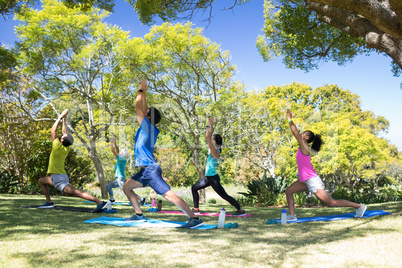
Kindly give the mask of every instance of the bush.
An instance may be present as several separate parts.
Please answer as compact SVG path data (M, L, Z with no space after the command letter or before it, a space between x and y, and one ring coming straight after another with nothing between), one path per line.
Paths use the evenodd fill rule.
M17 185L18 185L19 181L18 177L12 174L10 174L6 171L4 170L0 170L0 193L7 193L12 192L12 188Z
M245 193L239 192L247 198L241 201L247 201L249 205L261 204L262 205L278 205L283 201L285 189L289 186L291 181L286 176L268 177L265 173L261 179L256 179L249 182L245 187L249 190Z
M394 201L402 201L402 184L395 184L393 185L386 185L378 189L374 189L373 185L367 185L366 187L359 189L350 189L344 186L336 189L331 195L334 199L345 199L353 202L360 203L369 204L378 203L382 203Z

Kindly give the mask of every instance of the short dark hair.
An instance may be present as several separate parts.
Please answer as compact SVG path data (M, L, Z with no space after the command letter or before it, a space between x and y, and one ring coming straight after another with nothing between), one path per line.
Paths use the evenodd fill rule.
M63 138L62 146L63 145L65 147L67 147L73 144L74 143L74 139L72 135L69 133L67 133L67 136ZM61 141L61 137L65 134L62 134L59 138L60 142Z
M223 141L222 136L218 134L214 134L213 137L214 140L218 148L221 148L223 143L222 143Z
M158 124L161 120L161 115L159 111L159 110L154 107L150 107L147 116L149 115L150 117L150 122L153 126L154 125Z

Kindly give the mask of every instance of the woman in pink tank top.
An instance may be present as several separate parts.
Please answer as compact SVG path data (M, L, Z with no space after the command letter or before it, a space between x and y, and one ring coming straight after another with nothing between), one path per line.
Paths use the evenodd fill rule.
M312 143L311 148L312 149L317 152L320 150L322 143L321 135L314 135L314 133L310 131L306 131L300 134L292 120L292 114L288 108L286 115L293 135L299 143L299 148L296 157L299 175L299 179L288 187L285 191L290 215L287 216L287 221L296 221L297 219L294 208L294 199L293 194L308 190L316 195L324 203L331 207L352 207L356 209L356 213L355 217L362 217L366 209L365 204L359 204L345 200L335 200L325 191L323 182L312 166L310 156L310 143Z

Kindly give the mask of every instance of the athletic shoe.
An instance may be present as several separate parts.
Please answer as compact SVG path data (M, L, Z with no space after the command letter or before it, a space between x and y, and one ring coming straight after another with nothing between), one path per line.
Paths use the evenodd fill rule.
M291 215L287 215L287 222L296 221L297 221L297 219L296 215L292 216Z
M105 207L106 209L107 203L108 202L102 201L102 203L98 204L95 210L95 213L102 212L102 211Z
M237 210L237 211L232 214L232 215L237 216L242 216L246 215L246 212L243 210Z
M115 203L115 199L111 199L109 200L113 205Z
M204 225L203 221L200 219L197 220L193 218L190 218L190 219L186 224L181 227L186 228L187 228L191 229L202 226L203 225Z
M43 205L38 207L39 208L44 208L42 209L50 208L54 208L55 206L54 207L54 202L45 202Z
M361 216L362 218L367 208L364 204L361 204L361 207L358 209L356 209L356 215L354 217L360 218Z
M201 213L199 209L193 208L192 207L192 211L195 213Z
M142 198L141 200L141 204L143 207L146 203L146 198Z
M139 216L135 214L132 217L128 218L127 217L124 221L140 222L145 222L146 220L145 216L144 215L140 216Z

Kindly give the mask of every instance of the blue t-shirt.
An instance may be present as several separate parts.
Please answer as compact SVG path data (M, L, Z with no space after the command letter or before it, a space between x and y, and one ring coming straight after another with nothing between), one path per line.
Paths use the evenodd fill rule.
M125 178L125 169L127 160L124 158L117 154L117 158L116 156L117 161L115 167L115 178Z
M139 128L136 133L135 140L134 152L135 158L135 167L144 166L148 166L157 163L157 162L153 154L155 144L157 140L157 137L160 131L157 127L152 125L147 118L144 118Z
M206 170L206 176L213 176L217 174L216 169L217 165L219 161L219 159L213 158L211 154L209 154L207 159ZM220 151L218 150L217 150L219 154L220 156Z

